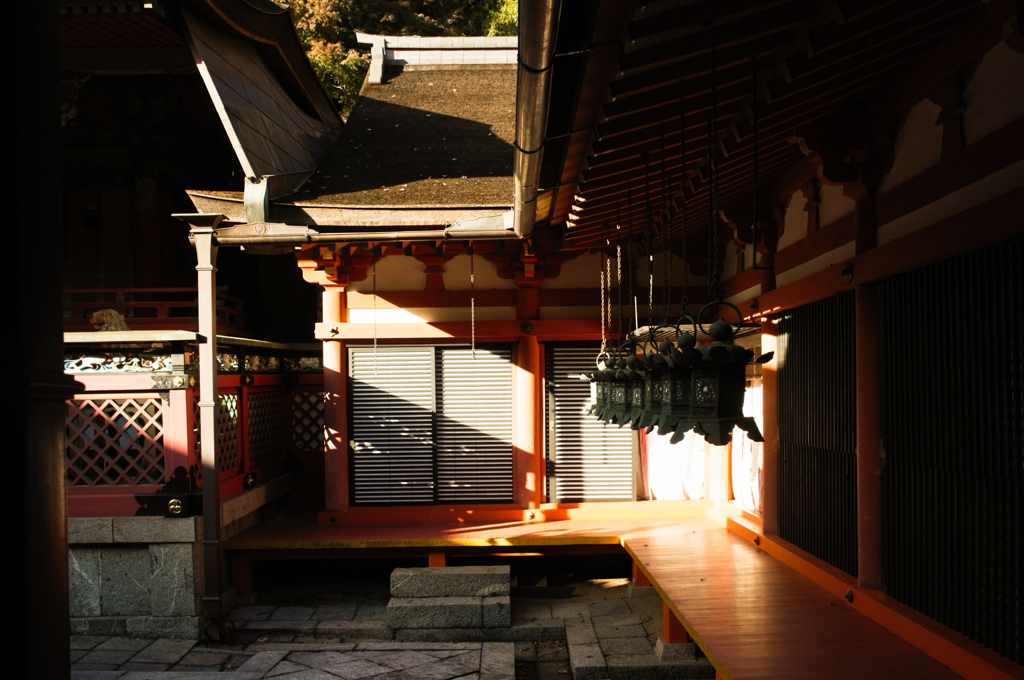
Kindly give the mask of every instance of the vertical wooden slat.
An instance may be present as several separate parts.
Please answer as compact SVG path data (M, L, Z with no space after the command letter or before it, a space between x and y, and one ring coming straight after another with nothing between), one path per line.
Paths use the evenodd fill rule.
M1024 237L890 279L882 287L883 432L885 444L883 543L884 578L889 595L1021 664L1021 517L1024 513L1024 451L1019 433L1024 414L1021 401L1024 288L1019 269L1024 257Z
M853 576L857 574L857 525L855 437L856 433L854 327L853 293L849 293L787 312L778 323L779 495L779 536Z
M576 375L594 370L598 347L548 346L547 351L547 375L548 397L551 403L548 413L554 413L553 437L549 439L548 459L553 460L555 473L552 493L554 502L635 500L632 443L634 434L631 430L603 423L585 411L591 394L589 382L578 379Z

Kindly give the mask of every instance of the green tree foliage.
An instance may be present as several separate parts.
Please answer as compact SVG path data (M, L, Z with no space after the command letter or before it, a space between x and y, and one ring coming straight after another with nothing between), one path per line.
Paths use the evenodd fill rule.
M518 27L518 0L283 0L291 12L295 26L315 72L344 116L351 110L368 67L368 52L356 43L355 31L382 35L454 36L481 35L516 35Z

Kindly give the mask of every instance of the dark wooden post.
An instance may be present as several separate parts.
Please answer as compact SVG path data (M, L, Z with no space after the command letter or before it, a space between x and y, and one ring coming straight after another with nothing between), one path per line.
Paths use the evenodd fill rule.
M858 575L861 586L868 588L880 588L882 584L881 553L881 434L879 396L879 352L877 288L875 284L863 284L856 287L856 397L857 419L857 491L858 513Z

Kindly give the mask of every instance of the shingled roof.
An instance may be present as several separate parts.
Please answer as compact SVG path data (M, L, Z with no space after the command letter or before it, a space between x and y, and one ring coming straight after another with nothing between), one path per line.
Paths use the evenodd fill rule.
M453 206L504 207L511 206L516 76L515 65L462 64L429 66L386 66L381 84L366 83L342 135L316 172L299 193L291 197L294 202L337 206L416 207Z
M515 191L513 179L518 45L517 38L430 38L359 35L360 41L372 44L371 68L352 113L336 143L306 182L293 193L272 197L269 204L240 191L189 191L199 212L224 214L229 222L244 224L254 222L300 225L321 230L358 230L477 229L504 231L509 228ZM246 181L254 188L263 181L257 177Z

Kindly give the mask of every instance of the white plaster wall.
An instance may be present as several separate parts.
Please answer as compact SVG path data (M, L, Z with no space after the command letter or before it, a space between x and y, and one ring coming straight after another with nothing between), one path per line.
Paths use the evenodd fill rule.
M517 285L513 280L500 278L497 274L496 267L482 256L474 256L472 266L474 282L473 287L477 290L506 289L518 289ZM458 255L445 263L443 278L445 289L450 290L470 290L471 259L470 255ZM418 289L422 290L423 286Z
M820 190L821 204L819 208L819 225L824 227L855 211L855 203L853 199L845 196L843 187L835 185L823 185Z
M401 309L395 308L377 308L376 313L376 324L402 323L414 323L467 322L471 320L470 306L463 307L430 307ZM475 321L499 321L516 319L516 307L493 307L476 305ZM349 322L354 323L374 323L375 314L373 309L355 309L349 311Z
M807 230L807 214L805 210L807 200L799 190L791 198L784 217L782 234L777 245L777 250L781 250L797 242L806 236Z
M1006 167L982 179L945 196L927 205L880 226L878 230L878 243L883 244L940 221L945 218L967 210L1011 191L1024 185L1024 159ZM985 223L979 223L976 228L985 229Z
M560 268L560 275L556 278L544 278L541 283L540 288L550 289L563 288L598 288L600 279L600 271L602 264L602 257L600 253L594 253L586 252L572 259L563 262ZM612 262L613 278L615 274L616 263L613 255ZM623 259L623 270L627 269Z
M376 262L376 291L392 291L423 290L426 282L425 265L421 262L412 257L404 256L386 256ZM365 280L352 283L347 287L347 291L370 292L374 289L373 279L374 275L370 269Z
M894 149L894 161L891 169L880 181L879 194L884 193L926 170L939 164L941 157L941 150L943 131L942 126L935 125L942 108L928 100L923 100L910 109L904 123L897 136Z
M970 145L1024 115L1024 54L1016 52L1002 42L984 56L964 92L966 108L964 116L964 131L966 144Z
M855 256L855 244L851 242L846 244L815 258L781 273L776 275L776 284L780 287L809 275L825 269L830 266L840 265Z

